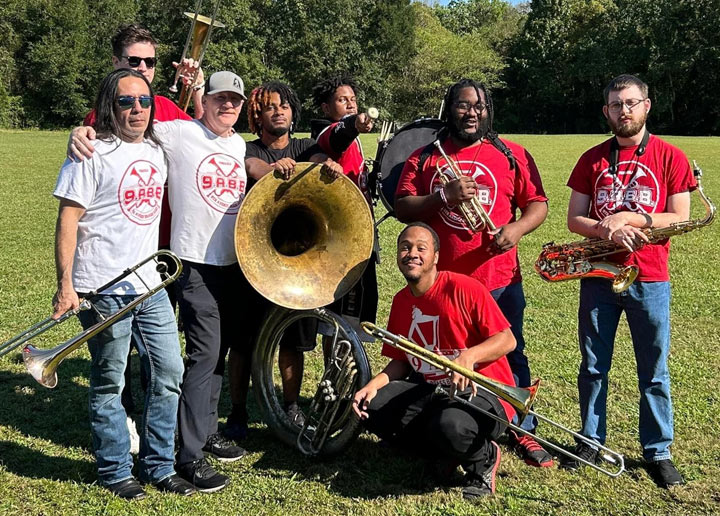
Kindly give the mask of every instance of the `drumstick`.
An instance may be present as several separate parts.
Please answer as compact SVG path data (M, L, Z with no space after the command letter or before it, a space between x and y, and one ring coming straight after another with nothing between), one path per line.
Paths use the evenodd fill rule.
M379 117L379 113L378 109L374 107L370 107L367 111L367 116L374 121Z

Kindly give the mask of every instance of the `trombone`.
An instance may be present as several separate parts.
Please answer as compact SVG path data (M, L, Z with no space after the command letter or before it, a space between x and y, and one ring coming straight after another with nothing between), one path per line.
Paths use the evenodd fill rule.
M477 196L458 205L458 209L468 227L471 232L476 233L484 230L495 231L496 227L485 210ZM441 183L443 187L454 180L459 180L463 175L457 164L446 153L442 147L439 138L434 143L447 164L447 172L442 172L438 163L436 163L436 167Z
M574 438L602 451L602 458L617 467L617 470L608 469L586 460L545 439L541 438L493 413L477 406L455 395L455 400L525 435L529 435L545 446L565 456L578 461L611 477L618 477L625 469L623 456L607 447L533 411L531 407L537 393L539 379L527 389L508 385L463 367L448 359L422 347L399 335L394 334L369 322L361 322L364 331L377 339L448 373L455 372L469 379L482 389L495 395L512 405L518 412L518 416L521 422L527 415L533 415L539 420L571 434ZM449 395L442 387L438 386L436 393Z
M89 293L82 299L78 308L68 311L57 319L47 318L0 345L0 358L35 337L85 310L93 308L92 299L130 275L135 274L149 291L138 296L120 310L106 317L102 316L99 322L62 344L50 349L40 349L28 344L22 348L23 361L28 371L38 383L48 388L54 388L58 381L56 370L64 358L84 344L90 339L112 325L137 306L177 279L182 271L182 263L175 254L167 250L160 250L128 269L107 283ZM150 288L136 271L146 264L154 261L162 281ZM173 273L169 272L168 261L174 265ZM160 261L161 256L167 261Z
M177 82L183 78L187 78L189 83L183 83L178 105L182 108L183 111L187 111L191 97L192 90L194 86L212 31L213 27L224 27L224 24L216 20L216 16L218 11L220 0L215 0L212 16L208 17L198 13L204 0L197 0L195 7L194 12L184 12L185 16L191 18L192 22L184 47L181 59L174 78L174 83L168 88L171 93L178 93ZM197 69L189 76L185 76L180 72L183 61L189 57L196 61L198 65Z

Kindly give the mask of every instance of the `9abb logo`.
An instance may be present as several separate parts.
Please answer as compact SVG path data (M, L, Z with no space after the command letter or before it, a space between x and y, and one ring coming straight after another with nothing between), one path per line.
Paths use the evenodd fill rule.
M132 163L125 172L120 182L118 190L118 200L123 214L130 220L139 225L149 225L158 218L161 210L161 202L163 193L164 179L156 166L151 162L144 160L139 160Z
M208 155L198 166L196 176L197 187L202 197L211 208L226 215L233 215L237 214L240 204L244 197L246 188L246 173L243 165L230 155L219 153Z

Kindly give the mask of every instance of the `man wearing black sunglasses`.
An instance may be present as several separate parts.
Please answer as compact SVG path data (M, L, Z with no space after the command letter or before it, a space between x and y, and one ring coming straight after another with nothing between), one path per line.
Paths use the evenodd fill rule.
M153 96L148 82L140 73L124 69L112 72L102 82L96 103L97 112L95 154L87 161L66 160L61 169L54 194L60 202L56 231L56 263L58 288L53 300L55 318L79 306L79 298L107 283L126 269L148 257L156 250L163 188L167 175L167 166L163 150L152 128ZM130 452L130 439L120 393L133 336L149 385L145 398L138 471L141 481L155 485L158 489L184 495L191 495L196 490L174 472L174 432L183 366L174 315L166 292L161 290L143 301L112 327L89 340L88 345L91 356L89 398L89 416L99 481L115 495L128 500L145 498L144 489L132 474L133 462ZM160 282L151 265L91 298L94 309L80 312L80 321L86 329L147 292L149 286ZM111 237L97 238L100 233Z

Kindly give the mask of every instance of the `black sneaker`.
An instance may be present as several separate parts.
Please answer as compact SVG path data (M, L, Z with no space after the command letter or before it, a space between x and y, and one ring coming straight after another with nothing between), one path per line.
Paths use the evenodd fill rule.
M285 409L287 415L291 422L295 425L302 428L305 423L305 417L302 411L296 402L294 402L287 405Z
M648 472L657 485L658 487L667 488L671 486L682 485L685 483L683 478L670 459L665 459L648 463L647 468Z
M490 441L492 448L491 454L488 460L489 464L485 467L484 471L469 471L466 476L466 483L462 490L462 494L463 498L470 501L485 497L494 494L496 489L495 480L496 475L500 462L501 455L499 447L494 441Z
M202 451L214 457L221 462L233 462L240 459L248 453L246 450L234 444L228 440L220 433L215 433L209 437Z
M518 456L527 464L536 467L551 467L553 464L553 456L543 448L532 436L524 434L520 435L512 430L508 431L510 445Z
M591 463L596 464L598 459L598 451L587 443L581 442L576 445L573 453L577 456ZM561 462L560 467L571 471L575 471L585 464L575 459L565 457Z
M209 464L205 458L196 461L177 466L176 470L179 475L193 485L199 491L209 493L218 491L226 487L230 481L229 477L219 473Z

